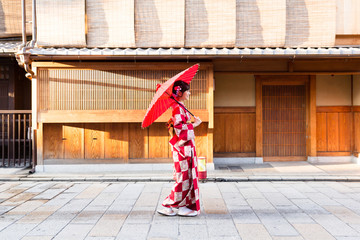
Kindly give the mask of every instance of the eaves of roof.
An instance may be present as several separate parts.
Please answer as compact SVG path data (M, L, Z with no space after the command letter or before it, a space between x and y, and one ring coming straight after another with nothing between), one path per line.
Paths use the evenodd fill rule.
M318 57L360 57L360 47L356 47L325 47L315 48L311 47L305 48L34 48L29 50L29 51L33 57L67 57L72 58L76 57L80 58L85 57L90 59L93 58L109 58L114 57L125 58L134 57L145 58L168 57L235 57ZM21 42L0 42L0 54L4 55L13 54L17 52Z

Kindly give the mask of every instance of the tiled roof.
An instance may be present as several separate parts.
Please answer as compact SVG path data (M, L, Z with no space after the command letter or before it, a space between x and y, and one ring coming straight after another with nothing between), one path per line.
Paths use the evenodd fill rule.
M29 50L32 55L51 56L117 56L121 57L132 56L154 56L210 56L282 56L343 56L360 56L360 47L344 47L314 48L308 47L310 48L111 48L113 49L106 48L102 49L96 48L34 48ZM18 48L21 44L21 42L0 42L0 53L16 53Z
M0 54L7 54L16 53L18 51L18 47L20 46L22 42L16 41L5 41L1 42L0 40Z
M53 55L58 56L62 55L71 56L271 56L318 55L336 56L339 55L356 55L360 56L360 47L333 47L331 48L144 48L126 48L104 49L93 48L95 49L84 48L80 49L76 48L35 48L29 51L34 55Z

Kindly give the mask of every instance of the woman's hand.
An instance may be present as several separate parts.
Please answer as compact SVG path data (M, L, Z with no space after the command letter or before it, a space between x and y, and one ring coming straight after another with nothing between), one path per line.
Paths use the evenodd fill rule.
M193 125L194 128L198 126L202 123L202 120L198 117L194 117L195 121Z

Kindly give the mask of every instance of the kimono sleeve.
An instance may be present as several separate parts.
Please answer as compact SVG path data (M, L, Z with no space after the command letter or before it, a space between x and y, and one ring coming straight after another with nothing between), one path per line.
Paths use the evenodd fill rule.
M173 110L173 115L174 129L176 134L180 140L189 141L194 139L195 138L193 124L191 123L187 123L187 118L183 109L180 109L180 107L178 107Z

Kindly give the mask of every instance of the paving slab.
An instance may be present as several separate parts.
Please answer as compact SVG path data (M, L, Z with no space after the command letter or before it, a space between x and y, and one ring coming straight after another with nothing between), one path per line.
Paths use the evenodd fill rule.
M272 240L272 238L266 229L262 224L236 224L239 234L242 240L260 239L265 240Z

